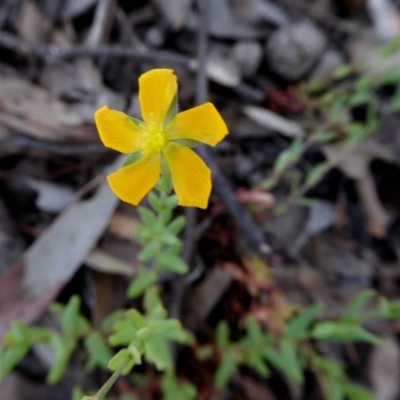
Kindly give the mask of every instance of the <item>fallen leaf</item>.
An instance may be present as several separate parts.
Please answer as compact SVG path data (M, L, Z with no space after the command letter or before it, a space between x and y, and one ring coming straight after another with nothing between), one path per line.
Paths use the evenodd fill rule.
M264 108L259 107L255 106L244 106L242 109L245 115L256 122L260 125L270 130L276 131L284 135L292 138L295 137L304 137L305 134L301 125L291 121L283 117Z
M140 222L135 218L129 215L117 212L111 217L109 228L108 227L109 232L123 239L126 239L131 241L136 242L137 234L137 229Z
M392 400L397 399L400 393L400 387L399 378L400 372L400 351L398 341L394 338L387 338L382 345L373 348L369 364L369 373L375 400Z
M55 96L40 87L18 78L9 76L5 79L0 79L0 122L8 127L25 134L33 136L39 139L58 141L62 141L68 139L93 140L98 141L98 136L94 127L87 127L83 126L83 119L70 107Z
M86 259L85 263L96 271L109 274L115 274L132 277L135 273L135 268L130 264L106 252L99 249L94 249Z
M169 22L174 30L178 30L182 28L187 18L188 13L193 1L194 0L169 0L168 2L164 0L155 0L156 4L160 9L163 14Z
M74 203L61 214L52 224L32 245L4 276L0 281L0 338L7 331L12 320L17 319L30 323L43 313L49 304L82 264L107 227L110 219L118 203L118 198L111 192L108 182L104 181L91 198ZM115 170L123 161L126 156L121 156L110 169Z

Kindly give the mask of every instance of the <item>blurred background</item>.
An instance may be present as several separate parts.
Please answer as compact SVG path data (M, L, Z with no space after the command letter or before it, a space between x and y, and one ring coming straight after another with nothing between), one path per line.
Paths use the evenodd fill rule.
M382 318L365 320L368 331L385 340L381 347L358 331L337 342L314 347L316 364L299 362L300 380L289 350L282 364L271 355L268 374L238 356L224 384L213 382L223 351L204 361L197 359L194 347L213 343L219 321L229 326L231 341L243 338L246 318L251 315L263 330L278 338L283 337L288 321L306 307L321 302L325 305L324 317L337 322L353 297L360 293L375 293L397 302L400 291L400 1L389 0L0 0L0 342L13 320L58 329L53 316L46 310L55 299L63 305L75 294L82 298L81 312L96 329L112 311L136 305L125 297L126 287L137 271L139 246L137 239L138 215L133 207L121 203L108 190L104 175L115 168L117 154L101 145L93 120L94 112L104 104L140 119L138 76L152 68L173 68L179 81L179 108L183 110L211 100L225 119L231 134L211 152L202 153L213 170L214 189L208 210L178 210L188 218L188 228L182 238L190 273L183 279L167 273L160 282L165 307L196 335L198 343L193 347L174 349L177 376L196 387L195 397L172 390L171 398L162 393L159 374L147 364L134 371L138 376L119 379L109 399L164 399L335 400L400 400L400 373L399 322ZM48 385L45 380L55 356L45 345L37 344L0 383L0 400L62 400L80 398L75 386L95 391L106 379L105 369L85 370L85 350L79 345L59 382ZM367 295L346 314L356 316L363 305L372 310L378 302ZM299 337L289 340L303 357L313 345ZM335 366L322 363L327 359L340 363L339 371ZM319 331L312 338L332 338ZM370 392L356 391L350 381Z

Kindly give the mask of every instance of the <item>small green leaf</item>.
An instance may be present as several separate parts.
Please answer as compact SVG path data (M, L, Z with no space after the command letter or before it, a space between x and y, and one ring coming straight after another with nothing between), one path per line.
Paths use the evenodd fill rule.
M336 79L341 79L346 78L354 72L354 68L352 65L348 64L345 64L335 69L333 73L333 77Z
M247 353L245 361L247 365L248 365L256 371L261 376L265 378L269 377L271 373L271 372L267 365L266 364L262 355L258 350L255 350Z
M103 332L108 332L112 331L113 327L117 322L122 320L124 319L126 314L123 310L118 310L110 314L105 317L101 324L101 328Z
M110 360L112 357L112 353L104 338L96 331L93 331L90 335L85 338L84 343L89 359L89 364L91 368L98 366L102 368L106 369Z
M362 310L370 299L375 296L376 292L372 290L363 290L356 295L349 304L346 308L343 315L343 319L347 321L352 322L357 321L361 314Z
M28 327L26 334L27 341L31 344L35 344L39 342L48 342L50 339L51 334L51 330L50 330L46 328L32 327Z
M181 254L183 246L181 241L180 241L172 245L165 249L164 254L170 254L177 255Z
M348 399L349 400L374 400L375 398L372 394L371 392L359 385L348 382L347 381L344 385L343 383L343 389Z
M170 195L169 195L167 199L165 201L165 207L172 210L177 207L179 200L179 198L174 194Z
M162 203L160 199L154 192L155 191L150 191L148 195L148 201L153 209L158 212L161 211L162 207Z
M350 113L348 105L348 101L349 95L348 93L343 93L339 97L335 96L333 101L328 111L328 119L331 124L343 124L348 123L350 117Z
M143 304L147 314L151 314L156 308L161 306L162 308L162 303L159 295L159 291L157 287L153 287L151 288L145 292Z
M357 80L356 83L356 90L359 91L359 90L370 91L375 87L375 80L373 76L369 75L364 75L364 76Z
M345 372L344 367L342 363L338 361L325 358L314 353L312 356L312 360L315 365L331 380L342 381L345 377Z
M157 328L157 334L162 336L169 340L174 341L181 344L189 345L194 343L194 337L192 333L188 331L183 328L178 320L167 320L168 324L164 324L163 326ZM172 323L172 322L175 323L175 328Z
M326 384L326 395L328 400L345 400L345 395L342 382L335 380L327 379L325 380Z
M387 70L380 76L380 82L378 82L382 85L396 85L399 83L400 79L400 73L397 67L393 69Z
M63 376L68 365L73 352L76 346L76 341L70 338L63 337L56 333L53 333L50 340L50 344L54 351L55 355L55 359L53 364L48 374L46 379L48 383L53 384L59 381Z
M324 175L328 172L329 168L328 164L325 162L321 162L312 168L310 172L308 173L305 184L308 187L312 187L316 185L322 179Z
M138 330L139 329L147 325L144 317L135 309L129 309L126 313L127 319L128 317L129 324L132 324L134 328Z
M261 185L263 189L267 190L271 190L277 183L277 177L273 176L268 178L264 180L263 180Z
M108 362L108 367L111 371L115 371L119 369L123 364L132 359L131 355L127 349L122 349Z
M349 104L352 106L356 106L365 104L369 103L375 99L375 95L372 93L367 89L361 89L363 90L359 90L352 94L349 100Z
M136 329L132 327L129 327L124 329L118 330L112 335L109 338L109 343L113 346L119 346L128 345L135 337L136 333Z
M176 377L174 371L166 371L163 377L162 382L162 388L164 393L163 400L194 400L196 396L197 392L196 388L192 385L187 382L183 383L178 382Z
M72 395L72 399L70 400L84 400L84 392L82 388L80 387L74 387L73 390Z
M149 261L151 259L156 257L160 251L160 243L157 241L153 241L147 245L140 251L138 255L138 259L143 262Z
M312 79L308 84L308 89L311 93L320 92L326 87L326 82L323 81L323 79Z
M310 326L314 321L318 315L324 308L324 303L319 302L312 305L301 312L289 322L286 326L285 331L285 335L291 338L296 339L301 339L306 338Z
M170 222L170 221L172 217L173 210L165 207L163 211L159 214L160 220L161 220L163 225L165 225Z
M366 329L358 325L346 322L339 322L326 321L316 324L312 332L312 337L316 339L325 341L346 343L359 342L365 342L377 345L382 342L380 338L366 330Z
M136 337L141 340L145 340L149 339L153 332L153 330L149 327L144 327L140 329L136 332Z
M213 349L211 346L207 346L201 346L196 349L196 356L200 361L204 361L209 359L212 357L213 353Z
M263 340L263 335L259 325L257 321L254 317L250 316L246 321L246 329L250 340L254 343L261 342L259 341Z
M378 50L378 54L382 57L387 57L392 55L398 51L400 47L400 38L398 37L397 37L392 40L388 42L381 46Z
M128 346L128 350L132 358L137 365L141 364L141 356L136 344L133 342Z
M305 197L301 197L295 201L295 205L296 204L306 207L313 207L315 204L316 200L314 199L309 198Z
M169 245L174 245L180 243L180 241L175 234L172 233L167 230L166 230L162 233L161 238L162 242Z
M229 382L231 377L237 366L236 355L231 351L229 351L222 355L222 359L220 363L214 376L214 383L217 389L221 390L225 388Z
M277 174L281 174L285 169L289 167L292 162L290 151L286 150L282 152L281 152L278 157L274 165L273 171Z
M182 145L186 147L193 148L201 144L201 142L195 140L189 139L176 139L178 140L174 140L174 142Z
M391 319L396 320L400 319L400 301L394 301L392 302L388 302L386 309L385 310L384 309L386 318L390 318Z
M77 295L73 295L68 302L60 318L61 325L63 330L67 335L71 335L76 336L80 333L78 322L80 315L80 310L81 300Z
M175 95L167 112L164 122L164 128L168 128L167 127L169 124L175 117L178 111L178 100L177 95Z
M128 361L121 374L124 375L126 375L130 373L135 365L136 364L134 359L131 357Z
M151 227L157 222L157 218L156 214L152 211L145 207L140 206L136 208L138 209L137 210L141 219L144 224L150 227Z
M163 254L159 259L159 261L164 270L169 270L175 272L179 274L183 274L187 273L189 269L187 265L181 257L176 255Z
M146 341L145 346L145 355L146 359L154 364L158 370L164 370L172 366L172 357L169 346L166 340L161 336L153 335L150 340Z
M290 341L286 340L282 340L280 344L280 351L275 350L271 347L267 348L262 352L264 356L270 364L279 370L290 378L299 383L303 383L303 377L302 370L298 358L296 349L294 344Z
M348 126L348 136L345 141L345 144L347 149L351 149L353 148L361 142L365 137L368 132L367 131L364 125L362 125L358 123L353 123Z
M280 153L274 165L274 173L280 174L292 164L298 160L301 154L303 144L303 140L301 138L297 138L297 139L293 141L289 148L284 151Z
M337 139L337 133L330 131L324 131L317 134L316 139L319 143L325 143L333 141L336 139Z
M28 340L27 333L27 327L22 322L18 321L13 321L11 325L11 329L5 334L4 339L4 344L10 347L27 346L31 345L30 344Z
M123 164L122 167L129 165L139 160L143 155L142 151L138 151L138 152L133 153L129 155Z
M176 218L168 224L166 228L168 231L170 233L174 235L178 235L182 230L184 227L186 222L185 217L181 216L179 216Z
M161 159L161 178L163 182L165 190L168 193L172 191L173 186L172 181L172 177L170 169L168 164L165 158L162 154Z
M391 111L396 112L400 110L400 89L397 89L391 100L390 105L390 107Z
M138 297L143 294L146 289L158 280L158 275L153 271L140 270L139 274L135 278L128 287L127 294L129 298L134 298Z
M295 345L292 341L282 340L281 343L281 353L285 361L290 367L289 372L290 370L289 376L295 381L299 383L303 383L303 375L302 371L298 357L297 352Z
M0 352L0 381L11 371L15 368L14 367L26 356L30 347L21 345L9 348L4 351Z
M230 330L228 324L225 320L223 320L218 323L216 330L216 342L219 347L224 347L228 345L229 343L230 334Z

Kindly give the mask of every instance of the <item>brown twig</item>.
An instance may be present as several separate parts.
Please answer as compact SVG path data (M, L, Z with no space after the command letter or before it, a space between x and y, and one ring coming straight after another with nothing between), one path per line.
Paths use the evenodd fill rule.
M102 154L112 154L112 151L106 148L101 144L92 143L78 144L54 143L21 136L13 136L0 141L0 146L5 149L9 146L18 148L22 150L36 150L45 151L53 154L65 156L82 156Z
M0 29L2 28L5 23L7 19L11 8L14 2L14 0L6 0L0 9Z
M196 99L196 104L201 104L206 102L208 97L208 84L206 72L206 65L208 34L208 26L209 0L198 0L200 15L200 21L198 33L197 52ZM184 247L182 256L185 262L189 264L193 256L197 241L196 237L197 209L190 207L185 210L186 224L184 234ZM185 280L181 278L175 281L174 288L174 300L170 307L170 313L172 317L180 319L181 311L185 288ZM175 358L177 354L177 347L173 346L172 348Z
M242 204L238 200L231 188L227 180L220 170L211 150L207 149L204 147L199 147L198 152L213 172L213 186L215 191L234 219L238 227L244 234L247 239L249 245L262 256L265 257L271 254L271 248L267 243L261 230L258 225L254 222L249 214Z
M102 43L107 42L107 40L111 30L114 17L116 4L116 0L101 0L97 4L93 21L88 35L85 41L86 44L91 47L97 46Z
M14 35L4 32L0 32L0 46L14 51L24 56L29 57L33 56L43 60L49 63L53 63L63 59L67 59L84 56L91 57L110 57L134 59L145 61L151 61L176 64L183 65L191 69L194 64L194 60L184 55L166 51L151 51L143 48L137 49L130 46L118 45L103 45L94 47L90 47L85 45L79 45L69 48L64 48L53 45L35 45L20 39Z
M200 20L197 39L197 58L198 66L196 80L196 104L199 105L205 103L208 98L208 81L206 71L207 50L208 44L208 31L209 9L209 0L199 0L198 2L200 14ZM186 262L189 263L194 252L196 240L194 236L195 228L197 221L197 210L194 208L187 208L185 212L186 222L186 226L184 236L185 247L184 245L183 257Z
M132 24L128 19L123 9L119 7L117 7L115 15L118 29L122 37L122 41L127 44L131 45L135 47L146 47L141 41Z

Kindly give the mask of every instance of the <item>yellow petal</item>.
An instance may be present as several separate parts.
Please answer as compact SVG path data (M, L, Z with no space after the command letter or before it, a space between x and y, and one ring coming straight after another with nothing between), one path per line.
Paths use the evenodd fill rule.
M109 175L107 179L113 192L122 200L136 206L142 199L153 187L158 181L160 174L160 156L156 153L150 153L137 161L121 168L117 171Z
M177 139L192 139L209 145L214 146L218 143L227 135L228 131L227 127L221 116L212 103L207 103L182 112L178 113L166 130L166 138L170 140Z
M153 69L140 76L139 81L139 98L143 120L148 124L154 125L159 129L163 129L166 116L174 98L177 92L177 79L172 70L166 69Z
M179 199L179 205L199 207L204 209L208 207L208 202L211 191L211 171L197 154L192 150L186 147L176 143L170 142L163 151L171 171L173 187Z
M106 106L104 106L95 113L95 121L101 139L105 146L126 154L136 152L144 149L145 143L144 138L145 132L136 125L129 116L119 111L111 110Z

